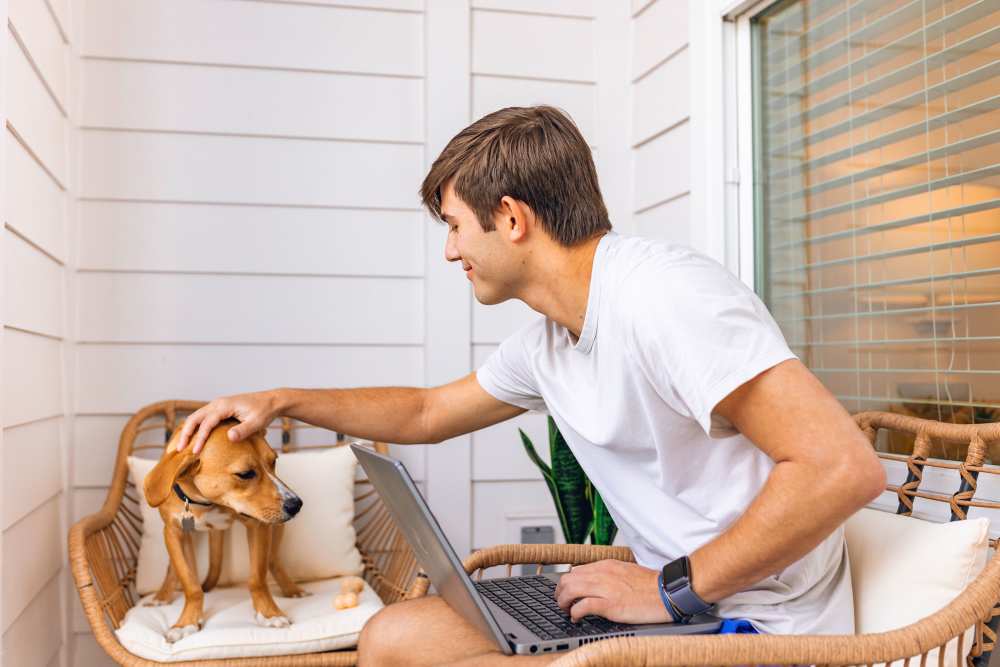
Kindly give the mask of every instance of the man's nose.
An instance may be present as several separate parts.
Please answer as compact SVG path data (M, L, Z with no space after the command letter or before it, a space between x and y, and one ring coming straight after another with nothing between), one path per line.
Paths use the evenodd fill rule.
M450 234L449 235L445 245L445 257L447 261L452 262L460 260L461 256L457 249L456 245L453 240Z

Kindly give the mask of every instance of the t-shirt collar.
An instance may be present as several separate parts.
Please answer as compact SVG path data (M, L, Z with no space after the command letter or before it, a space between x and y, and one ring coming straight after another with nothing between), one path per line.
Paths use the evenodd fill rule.
M601 238L595 251L592 267L587 306L584 322L580 335L576 343L572 345L573 349L583 354L589 354L595 339L599 316L602 285L603 266L605 262L609 244L617 234L614 230L610 230Z

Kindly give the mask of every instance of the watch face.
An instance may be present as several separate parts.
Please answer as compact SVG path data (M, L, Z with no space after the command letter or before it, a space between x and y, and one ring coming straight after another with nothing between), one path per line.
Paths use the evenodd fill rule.
M669 589L676 585L675 582L683 584L688 580L689 576L688 561L688 557L681 557L665 565L662 571L664 584Z

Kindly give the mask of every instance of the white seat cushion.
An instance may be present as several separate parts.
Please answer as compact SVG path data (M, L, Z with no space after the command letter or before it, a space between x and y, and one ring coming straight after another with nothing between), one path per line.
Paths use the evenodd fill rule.
M856 633L875 633L897 629L915 622L938 611L953 601L982 570L987 560L989 521L985 517L947 523L937 523L866 508L851 517L846 523L845 531L851 569L855 606ZM957 640L946 645L945 664L956 664ZM970 628L963 643L965 653L972 647ZM928 655L928 664L938 664L936 648Z
M340 591L340 578L303 584L313 595L301 598L275 597L275 601L293 623L287 628L268 628L257 625L250 595L245 586L217 589L205 595L205 624L203 629L173 644L166 642L165 634L180 615L185 600L180 592L171 605L153 607L138 605L129 611L122 626L116 632L118 639L128 651L143 658L165 662L188 660L300 654L354 647L363 626L384 604L366 582L357 607L341 610L334 609L333 600Z

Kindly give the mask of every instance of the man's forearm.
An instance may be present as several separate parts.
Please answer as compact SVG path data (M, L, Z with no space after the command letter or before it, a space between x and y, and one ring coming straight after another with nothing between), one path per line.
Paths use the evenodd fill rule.
M374 387L347 389L306 389L284 388L275 390L277 413L338 432L366 439L403 444L417 444L433 442L433 434L427 433L423 407L428 391L422 388L400 387Z
M691 554L693 578L692 587L705 601L714 602L747 589L763 579L777 573L805 556L852 514L872 499L873 484L869 483L863 470L859 476L848 469L841 476L790 461L776 464L762 490L746 512L723 533Z

